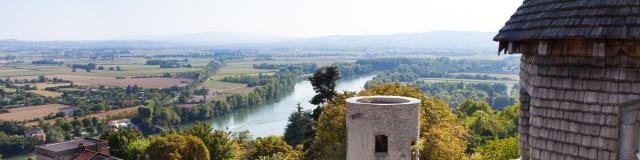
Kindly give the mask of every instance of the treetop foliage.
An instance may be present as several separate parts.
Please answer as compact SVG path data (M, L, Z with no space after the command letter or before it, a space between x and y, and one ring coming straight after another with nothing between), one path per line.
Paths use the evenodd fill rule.
M312 144L307 152L306 158L317 159L344 159L346 156L346 140L345 111L346 113L345 100L350 97L356 96L388 95L413 97L421 100L420 111L421 120L420 127L421 131L420 138L424 143L423 149L420 154L420 159L466 159L465 155L467 130L458 122L450 110L446 103L422 95L417 89L407 86L397 84L392 84L376 85L357 93L346 93L338 94L335 99L325 104L325 108L314 126L315 135Z
M310 102L311 104L318 105L326 102L330 100L337 94L335 90L336 82L340 77L336 66L332 66L317 70L309 79L312 85L314 90L317 94L312 99Z

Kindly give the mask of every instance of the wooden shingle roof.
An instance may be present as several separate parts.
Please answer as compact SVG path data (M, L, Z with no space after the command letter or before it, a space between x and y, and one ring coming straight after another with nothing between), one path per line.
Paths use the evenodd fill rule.
M634 40L640 39L640 1L636 0L525 0L504 26L494 38L494 41L512 41L535 40L562 39L611 39Z

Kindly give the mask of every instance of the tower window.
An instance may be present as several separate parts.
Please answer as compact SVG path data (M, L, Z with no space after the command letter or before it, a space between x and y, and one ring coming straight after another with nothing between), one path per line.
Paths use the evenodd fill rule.
M375 152L388 152L388 139L386 135L379 135L375 136Z

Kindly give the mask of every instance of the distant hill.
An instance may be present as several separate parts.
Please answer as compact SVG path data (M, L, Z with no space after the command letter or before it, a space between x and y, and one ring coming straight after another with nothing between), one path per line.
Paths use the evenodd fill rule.
M292 40L293 38L284 37L262 34L247 33L229 32L206 32L202 33L182 34L175 35L159 36L142 36L127 38L125 39L130 40L155 41L181 44L195 46L216 46L238 44L247 44L264 43L268 43L279 42L287 40Z
M343 36L330 36L310 38L292 38L258 34L242 33L215 32L162 36L144 36L127 38L119 40L105 41L32 41L8 40L0 40L0 48L5 47L40 47L47 46L51 47L55 46L62 47L94 47L98 48L109 47L146 48L194 47L243 48L266 48L289 49L311 49L334 50L371 50L369 49L392 50L398 49L413 50L441 51L445 52L456 51L479 53L478 51L492 53L497 50L497 44L491 40L496 33L492 32L450 31L436 31L434 32L389 34L387 35L365 35Z
M436 50L496 50L498 44L491 40L497 34L494 32L482 32L460 31L435 31L437 32L413 33L407 33L383 35L344 36L331 36L291 40L276 43L260 44L260 46L265 47L294 48L338 49L356 49L360 48L371 49L403 49Z

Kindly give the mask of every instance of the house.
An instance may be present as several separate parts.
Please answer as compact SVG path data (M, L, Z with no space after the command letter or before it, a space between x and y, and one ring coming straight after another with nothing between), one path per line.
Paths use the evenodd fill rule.
M129 119L119 119L117 120L112 120L107 122L107 126L117 128L127 128L131 126L132 125Z
M73 106L70 106L66 107L60 108L59 107L58 112L61 112L65 114L66 115L74 115L74 112L79 109L79 107Z
M35 127L31 128L29 128L24 131L24 136L27 137L35 137L42 141L46 140L46 135L43 129Z
M83 138L85 139L80 139L63 142L59 143L47 144L36 146L35 155L37 160L120 160L119 158L115 157L109 155L109 151L108 142L106 141L90 138Z
M639 120L640 110L640 15L640 1L628 0L566 0L562 1L540 0L525 0L494 38L499 44L499 51L509 54L521 54L520 79L520 89L519 148L522 160L535 159L596 159L600 160L619 159L623 160L638 159L640 140L640 124Z

